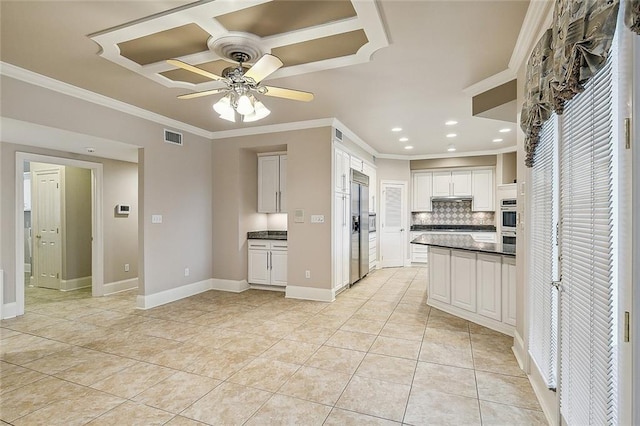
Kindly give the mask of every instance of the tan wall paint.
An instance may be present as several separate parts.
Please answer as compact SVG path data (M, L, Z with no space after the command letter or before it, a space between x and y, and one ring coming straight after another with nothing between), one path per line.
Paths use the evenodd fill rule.
M2 116L144 147L139 178L142 189L139 193L145 209L138 228L142 266L138 274L145 282L140 288L142 294L149 295L211 278L212 245L211 240L212 229L211 220L213 206L211 190L212 174L211 155L211 141L184 131L184 147L179 147L164 143L162 137L165 126L105 107L2 76L0 80L3 90L1 102ZM15 154L7 152L3 155L2 180L3 195L12 200L15 189ZM13 251L15 213L12 201L10 206L3 205L3 255ZM6 270L7 283L5 292L14 293L15 276L13 255L3 257L1 267ZM151 214L163 214L163 224L151 224ZM70 158L83 158L89 161L100 161L95 158L59 153ZM184 277L184 267L190 267L190 277ZM11 294L4 303L15 301L15 295ZM120 250L115 246L105 246L105 250ZM114 204L109 207L111 217Z
M486 155L484 156L456 157L448 158L413 160L410 161L410 170L417 170L442 168L465 167L496 166L496 155Z
M257 213L257 152L277 152L286 148L287 160L288 253L288 278L291 285L325 288L331 288L331 221L331 128L322 128L233 138L213 141L213 202L216 207L213 212L213 278L243 280L247 279L247 231L266 229L270 224L267 215ZM293 224L292 213L296 208L304 209L307 218L304 224ZM312 214L325 214L325 223L311 225L308 218ZM304 272L307 268L312 271L312 279L304 279Z
M62 279L67 280L91 276L92 248L92 219L91 196L91 171L87 169L76 168L66 166L64 170L64 184L62 188L64 203L64 221L63 225L64 235Z
M503 154L502 171L502 183L505 184L513 183L514 180L517 179L517 167L518 161L517 156L517 152L512 152Z

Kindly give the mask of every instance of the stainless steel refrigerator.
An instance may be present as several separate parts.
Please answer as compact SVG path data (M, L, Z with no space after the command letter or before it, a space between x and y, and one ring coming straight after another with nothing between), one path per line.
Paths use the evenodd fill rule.
M350 268L350 284L353 284L365 276L369 271L369 216L368 195L369 177L361 172L351 169L351 245Z

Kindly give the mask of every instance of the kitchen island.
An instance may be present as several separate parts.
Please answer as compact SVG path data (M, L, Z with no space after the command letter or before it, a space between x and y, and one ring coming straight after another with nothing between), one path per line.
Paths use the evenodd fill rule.
M443 311L506 334L513 336L516 318L516 295L515 246L497 243L480 242L467 235L437 235L423 234L411 241L412 244L428 246L429 284L427 304Z

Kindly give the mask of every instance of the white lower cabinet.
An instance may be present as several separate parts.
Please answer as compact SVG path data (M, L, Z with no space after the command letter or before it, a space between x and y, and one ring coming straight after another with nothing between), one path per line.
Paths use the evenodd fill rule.
M503 321L507 324L514 326L516 325L516 265L515 258L504 258L502 265L502 283L503 287L502 296L503 297L502 304L502 313Z
M416 244L410 244L410 259L412 263L428 263L428 246ZM424 232L413 231L410 235L411 241L423 234Z
M374 271L377 266L377 236L376 232L371 232L373 233L369 233L369 268L370 272Z
M287 241L273 240L249 240L248 245L248 276L247 280L249 284L276 286L283 287L287 285Z
M489 255L477 253L477 280L478 296L477 300L478 304L477 309L478 314L498 321L502 321L502 313L501 309L502 305L502 266L501 257L493 255Z
M475 266L476 260L476 253L467 251L451 250L451 305L473 312L476 312L476 270Z
M433 247L429 247L429 298L449 305L451 301L451 254L449 249L445 249Z
M427 304L441 310L503 333L513 335L516 322L516 280L515 257L492 254L435 247L429 247L429 287Z

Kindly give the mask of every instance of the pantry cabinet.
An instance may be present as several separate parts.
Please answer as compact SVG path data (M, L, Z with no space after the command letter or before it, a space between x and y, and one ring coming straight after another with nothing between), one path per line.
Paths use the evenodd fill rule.
M258 212L263 213L275 213L286 212L286 172L287 156L282 154L271 154L267 155L262 155L258 157Z
M334 148L334 191L337 193L343 193L348 194L350 189L349 187L350 161L350 155L344 151L338 148Z
M350 195L342 193L335 193L334 198L333 230L334 256L333 267L334 265L334 290L339 290L348 285L350 277L350 219Z

